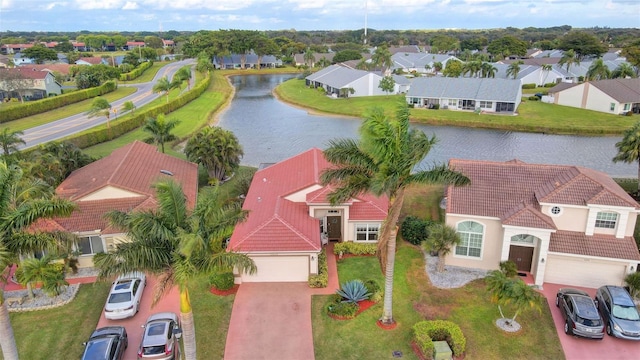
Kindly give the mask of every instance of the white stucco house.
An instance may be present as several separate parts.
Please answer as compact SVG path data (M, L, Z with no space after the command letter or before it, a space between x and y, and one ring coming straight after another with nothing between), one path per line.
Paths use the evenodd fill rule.
M537 286L549 283L596 288L606 284L623 285L623 279L629 273L635 272L640 262L640 255L633 234L640 205L606 174L595 170L576 166L530 164L515 160L503 162L452 159L449 163L450 168L461 172L471 180L470 185L459 187L448 187L446 193L446 223L458 230L462 240L446 258L446 264L451 265L489 270L499 269L499 262L510 260L516 263L519 272L531 273Z
M553 104L575 107L613 114L624 114L630 111L635 114L640 114L640 78L634 78L630 79L611 79L585 82L583 83L562 83L550 89L549 94L553 99Z
M305 77L306 85L315 88L323 88L328 96L337 97L353 97L383 95L390 95L379 87L380 81L384 78L380 73L350 68L339 64L334 64ZM406 89L406 84L400 84L396 83L393 94L398 93L402 89Z
M369 243L377 242L380 227L387 214L388 198L365 194L341 204L331 205L327 196L335 189L329 185L324 187L320 181L320 173L330 165L324 157L322 150L313 148L307 151L275 164L262 168L255 173L243 206L249 213L247 220L236 226L228 245L229 250L246 254L253 259L257 266L257 273L253 275L243 274L236 274L235 283L252 282L307 282L310 275L318 274L318 257L323 245L331 241L353 241Z

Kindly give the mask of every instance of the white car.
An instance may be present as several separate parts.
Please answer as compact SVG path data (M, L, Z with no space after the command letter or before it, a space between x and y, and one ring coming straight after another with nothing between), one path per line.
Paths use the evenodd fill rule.
M137 272L121 275L114 282L109 293L105 306L105 318L112 320L118 320L134 316L139 310L141 299L146 283L146 277L144 273Z

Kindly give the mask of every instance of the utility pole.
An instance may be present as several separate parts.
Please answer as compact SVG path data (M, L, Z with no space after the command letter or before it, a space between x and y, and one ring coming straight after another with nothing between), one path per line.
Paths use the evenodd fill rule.
M365 16L364 33L364 45L368 44L367 43L367 25L368 7L368 0L365 0Z

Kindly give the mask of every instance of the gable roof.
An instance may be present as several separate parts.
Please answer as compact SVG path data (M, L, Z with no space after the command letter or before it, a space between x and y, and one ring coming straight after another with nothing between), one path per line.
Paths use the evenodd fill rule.
M100 57L82 57L76 61L76 64L81 64L85 63L93 65L103 64L103 59Z
M28 69L32 69L38 71L43 71L58 72L65 75L69 75L71 65L63 63L53 63L51 64L36 64L22 65L21 67Z
M589 82L590 85L597 88L614 99L621 103L635 103L640 102L640 78L623 79L619 78L617 79L610 79L594 81Z
M444 98L463 99L469 99L493 101L518 102L518 96L521 87L520 80L485 78L461 78L439 77L419 77L413 79L409 90L406 97Z
M327 67L306 77L307 80L321 83L332 87L338 89L345 87L350 84L359 79L373 75L379 77L380 76L367 71L349 68L335 64Z
M513 222L513 225L546 228L554 222L547 216L539 211L540 203L554 203L586 206L590 204L619 206L640 209L637 202L632 198L607 175L595 170L574 166L530 164L519 161L499 162L451 159L449 163L450 168L463 173L472 181L468 186L448 188L447 213L493 217ZM530 215L527 221L514 216L520 213L525 206ZM535 222L531 217L532 213L544 223Z
M73 201L80 201L88 195L106 187L113 187L139 194L143 196L153 196L154 192L151 185L158 180L165 178L171 178L182 185L189 207L195 206L197 187L197 165L175 157L160 153L156 147L137 140L129 144L113 151L110 155L73 172L56 188L56 193L60 196ZM160 172L165 169L174 175L169 176Z
M309 204L328 204L326 197L331 189L321 188L320 175L323 170L330 166L321 149L314 148L278 163L257 171L253 179L242 209L250 211L247 221L236 226L228 246L231 250L243 252L278 251L321 251L320 241L319 220L309 216ZM381 220L386 218L387 197L379 198L366 194L351 200L350 219ZM286 199L289 195L315 187L319 188L308 192L305 201L296 202Z
M0 74L8 74L11 76L15 76L25 78L23 79L42 80L51 74L47 71L42 71L34 69L24 66L24 67L6 68L0 69ZM5 77L3 75L2 79L3 81Z

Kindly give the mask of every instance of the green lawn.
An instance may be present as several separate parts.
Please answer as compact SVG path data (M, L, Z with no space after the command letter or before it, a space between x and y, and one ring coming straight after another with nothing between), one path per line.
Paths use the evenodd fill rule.
M92 331L96 328L111 284L107 282L99 282L94 284L81 285L76 297L73 301L66 305L54 309L10 314L11 321L21 359L51 359L54 354L64 354L64 358L71 359L76 359L80 358L84 349L83 343L88 339Z
M411 119L416 122L428 124L511 130L516 131L537 132L562 134L607 135L620 134L640 119L636 116L629 117L600 113L600 112L525 100L518 107L519 115L515 116L491 114L485 114L479 115L473 112L417 109L411 110ZM277 95L285 101L321 112L349 116L363 117L368 109L375 106L382 107L387 113L392 114L398 101L404 99L404 95L379 96L333 99L326 96L316 89L311 89L305 86L304 80L293 79L280 84L276 89Z

